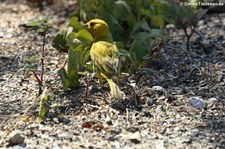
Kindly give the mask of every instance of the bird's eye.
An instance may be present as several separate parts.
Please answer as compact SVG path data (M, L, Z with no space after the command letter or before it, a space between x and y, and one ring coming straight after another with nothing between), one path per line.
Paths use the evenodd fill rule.
M91 22L93 23L90 23L90 26L93 27L95 23Z

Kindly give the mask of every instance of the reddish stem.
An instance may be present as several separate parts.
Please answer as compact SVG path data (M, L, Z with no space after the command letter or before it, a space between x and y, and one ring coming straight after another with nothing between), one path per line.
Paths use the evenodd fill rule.
M33 73L38 83L39 90L38 95L40 96L42 93L42 82L40 78L38 76L34 70L32 70Z
M187 41L186 46L188 51L190 51L190 39L193 34L193 32L194 32L192 28L191 27L191 31L189 35L187 29L189 28L183 28L185 34L187 38Z
M44 33L43 38L42 52L40 53L42 53L41 56L41 75L40 80L43 81L44 69L44 65L45 51L45 45L46 33Z
M38 83L39 89L39 94L38 92L39 96L41 95L43 90L42 89L43 81L44 69L44 65L45 51L45 47L46 33L44 33L43 38L43 42L41 54L41 70L40 77L38 77L37 73L34 71L32 71Z
M42 82L34 70L32 70L33 73L38 83L42 83Z

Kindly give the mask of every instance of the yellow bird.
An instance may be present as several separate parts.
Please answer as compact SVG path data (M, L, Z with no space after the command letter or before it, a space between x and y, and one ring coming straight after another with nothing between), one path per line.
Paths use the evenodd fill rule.
M105 78L109 84L111 97L117 99L121 99L123 98L125 94L121 91L115 81L117 78L118 67L119 61L119 55L117 46L113 43L111 34L110 34L108 26L106 22L100 19L93 19L86 23L85 25L90 33L92 34L94 41L90 51L90 55L93 62L97 77L98 77L100 85L102 85L103 84L102 79Z

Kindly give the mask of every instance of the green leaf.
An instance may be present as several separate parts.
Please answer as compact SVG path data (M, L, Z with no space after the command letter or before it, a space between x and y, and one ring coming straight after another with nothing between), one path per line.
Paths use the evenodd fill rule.
M110 31L112 34L113 38L119 41L123 41L126 40L126 36L127 34L125 29L124 31L124 29L121 25L118 19L113 15L107 15L109 14L105 15L104 14L104 19L107 23L109 27Z
M22 27L34 29L38 29L38 33L46 33L50 27L51 28L52 28L52 24L48 23L47 24L47 19L45 18L46 19L39 20L35 20L31 22L25 24L19 25Z
M160 39L158 36L159 32L159 30L150 30L153 32L139 32L135 34L134 39L131 44L130 47L129 53L130 55L130 59L132 63L132 66L131 71L136 69L136 68L140 67L143 62L145 56L148 55L151 50L151 49L154 45L154 41Z
M189 7L180 6L172 4L170 4L169 6L168 4L167 15L167 16L174 20L175 24L178 28L185 28L189 26L189 25L193 25L197 23L196 10L196 9Z
M141 20L143 21L138 22L134 25L133 29L130 34L130 36L132 36L138 32L140 30L150 31L151 30L150 27L146 21L147 20Z
M85 64L88 60L90 56L90 48L92 47L88 46L86 47L85 47L83 51L84 51L83 54L83 59L81 65L82 66L86 65Z
M134 72L132 71L137 70L138 66L138 62L140 61L137 60L135 52L130 52L128 55L129 59L131 62L131 66L129 70L130 72Z
M127 22L130 28L132 29L136 23L136 19L133 13L130 13L128 17L128 18Z
M81 43L81 41L80 40L76 38L76 34L77 33L73 32L71 33L68 35L67 35L66 39L67 45L71 48L69 49L74 49L80 45Z
M73 49L69 49L68 56L68 75L70 82L70 87L75 88L79 86L79 82L78 73L80 66L80 59L82 55L82 51L78 49L80 49L83 47L79 46L77 48Z
M68 47L67 46L66 35L67 29L65 28L63 29L57 34L53 40L52 45L53 47L60 51L67 51Z
M85 67L87 71L92 72L93 72L93 63L91 62L87 63L86 63Z
M121 74L121 70L123 66L121 65L126 62L127 58L129 58L130 54L129 56L129 51L128 51L124 49L119 49L119 60L120 58L118 69L118 74Z
M79 31L79 32L74 36L82 42L82 44L86 45L87 44L91 44L93 42L93 38L90 32L85 29L83 29Z
M25 24L26 27L39 27L43 25L43 24L47 22L47 19L45 18L41 20L36 20Z
M70 84L70 80L65 69L66 68L62 68L58 70L58 75L59 75L63 85L64 90L67 90L69 88Z
M47 31L48 30L44 27L42 27L38 29L38 33L46 33Z
M40 103L40 108L38 116L38 120L40 123L43 119L47 111L48 106L47 103L47 102L50 98L50 96L46 94L46 91L44 91L40 97L41 98Z
M70 48L75 49L77 47L82 44L82 45L87 46L91 44L93 40L92 35L85 29L80 30L78 33L73 32L68 35L67 35L66 39L67 43Z
M125 47L124 43L120 41L115 42L113 43L116 44L117 48L120 49L124 49Z
M108 11L109 10L113 10L113 9L115 5L115 0L103 0L101 1Z
M135 39L132 43L130 50L130 53L135 53L135 56L138 61L141 61L143 56L145 56L148 52L148 50L145 44L146 44L145 42L147 41L136 40Z
M157 26L162 27L164 26L164 21L163 16L159 15L156 15L151 18L151 22L152 26L156 26L157 28Z
M146 16L150 18L153 16L153 15L150 9L141 9L141 14Z
M150 35L152 38L156 38L164 36L163 35L163 31L160 29L151 29L150 31Z
M127 50L123 49L119 49L119 55L122 56L127 56L129 53Z
M38 62L40 60L40 56L36 55L34 55L28 58L24 58L24 61L27 62L31 63Z
M73 31L76 32L77 32L82 29L85 28L79 23L81 22L79 22L77 17L72 17L70 21L69 26L73 27Z
M115 2L115 7L113 13L116 18L120 20L127 20L128 17L131 12L131 8L130 7L125 1L120 0Z
M69 47L68 56L68 65L67 74L65 70L66 69L61 70L61 78L65 90L69 88L75 88L79 86L79 82L78 73L82 68L84 68L86 62L89 58L90 54L89 53L90 47L93 41L92 35L85 29L84 28L79 25L81 25L76 17L73 17L71 20L70 26L74 27L72 31L70 28L67 31L65 39L68 47Z

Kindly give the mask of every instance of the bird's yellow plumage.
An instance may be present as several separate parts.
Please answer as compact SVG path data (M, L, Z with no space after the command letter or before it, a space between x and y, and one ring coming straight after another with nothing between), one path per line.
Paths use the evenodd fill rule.
M117 74L118 66L119 62L118 49L114 43L113 43L111 35L109 31L108 25L103 20L99 19L95 19L91 20L85 25L94 38L94 42L91 48L90 53L93 62L95 67L96 73L99 79L100 84L102 84L102 78L106 79L110 87L111 98L112 97L118 99L122 99L124 95L124 93L120 90L118 86L115 82L116 77L117 79Z

